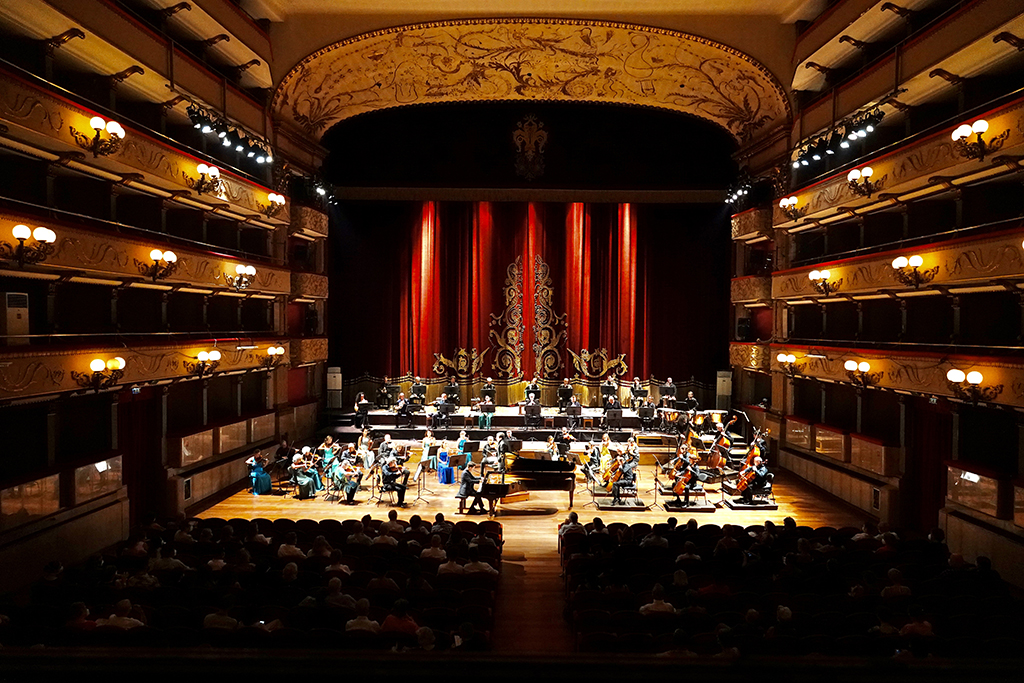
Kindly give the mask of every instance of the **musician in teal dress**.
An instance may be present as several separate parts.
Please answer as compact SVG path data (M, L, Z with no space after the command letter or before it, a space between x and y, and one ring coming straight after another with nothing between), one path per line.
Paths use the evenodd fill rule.
M293 459L291 469L292 478L297 488L297 495L299 499L306 499L315 497L317 490L315 483L319 479L319 475L313 467L305 462L302 454L296 454ZM308 446L304 450L308 450Z
M261 456L259 450L256 450L252 456L245 462L248 467L252 488L253 495L265 495L271 493L273 484L271 477L265 470L265 461Z

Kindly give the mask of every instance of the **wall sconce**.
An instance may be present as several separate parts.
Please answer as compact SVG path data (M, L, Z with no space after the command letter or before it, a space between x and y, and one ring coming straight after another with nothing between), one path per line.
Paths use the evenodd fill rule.
M285 204L286 200L284 196L276 193L270 193L268 196L268 202L266 206L261 209L263 214L269 218L279 213Z
M871 368L869 363L865 361L858 362L854 360L849 360L845 362L844 367L851 382L858 384L865 387L876 384L882 379L883 372L870 373Z
M847 178L850 189L856 194L860 196L869 197L878 189L879 184L869 180L873 173L873 169L867 166L860 169L854 169L849 172Z
M797 220L803 216L807 209L797 209L798 199L794 196L790 197L781 199L779 203L779 207L784 214L792 220Z
M159 279L167 278L176 271L178 264L177 256L171 251L162 251L159 249L153 249L149 255L154 264L150 265L136 260L135 262L141 274L155 282Z
M94 157L105 156L112 154L118 151L125 136L125 132L121 125L115 121L105 121L102 117L97 116L90 119L90 127L95 131L93 136L77 131L72 127L69 129L78 146L92 153Z
M90 373L71 372L71 376L81 387L97 391L108 388L117 384L123 376L126 363L122 357L116 357L105 361L99 358L92 360L90 364Z
M261 366L265 368L270 369L278 366L283 359L285 349L279 346L275 347L272 346L267 348L266 355L260 359Z
M989 128L988 122L982 118L969 125L965 123L954 130L951 136L954 143L954 151L959 155L968 159L984 160L985 156L1000 149L1008 136L1009 130L987 142L983 138L983 134L987 132ZM977 139L972 143L969 138L973 133Z
M783 372L791 377L800 374L803 366L796 364L796 357L790 354L779 353L776 359L782 368Z
M994 401L1003 390L1003 385L981 387L984 377L980 371L972 371L966 374L961 370L954 368L948 371L946 377L949 388L954 395L964 400L969 400L975 405L980 401Z
M892 261L892 265L894 276L899 283L909 286L913 286L916 290L921 285L932 281L939 270L939 266L923 271L918 270L923 264L923 258L919 255L915 255L908 258L902 256L898 257Z
M33 230L24 225L16 225L12 231L13 237L19 242L16 246L6 242L0 242L0 259L17 261L19 268L23 268L26 263L33 264L42 262L49 256L54 253L56 236L52 230L44 227L38 227ZM25 241L32 237L33 243L26 245Z
M814 270L809 273L809 278L814 289L826 297L838 290L842 282L842 278L832 282L830 280L830 271L826 270Z
M249 287L255 281L256 267L239 264L235 268L235 277L229 274L224 277L229 285L239 292Z
M195 375L200 378L215 371L219 364L221 357L221 353L216 349L208 352L204 351L198 353L196 362L186 361L182 364L188 372Z
M196 190L197 193L201 195L205 193L217 194L221 194L224 189L223 181L220 177L220 172L217 167L204 164L199 164L196 169L200 176L198 180L186 179L190 187Z

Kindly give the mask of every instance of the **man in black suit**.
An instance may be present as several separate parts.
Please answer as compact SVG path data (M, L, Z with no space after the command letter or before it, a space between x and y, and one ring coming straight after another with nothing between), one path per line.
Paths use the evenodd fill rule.
M567 419L568 423L568 429L571 431L578 429L580 425L581 416L575 415L568 415ZM567 410L569 408L581 407L577 397L574 393L567 406Z
M533 378L527 386L525 393L528 401L532 397L535 401L540 402L540 396L539 375L535 374Z

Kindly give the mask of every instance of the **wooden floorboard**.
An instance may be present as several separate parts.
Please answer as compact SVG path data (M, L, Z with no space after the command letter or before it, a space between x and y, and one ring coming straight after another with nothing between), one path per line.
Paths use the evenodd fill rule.
M567 515L567 495L563 492L533 492L529 501L499 507L498 519L503 525L505 542L503 567L496 607L496 623L493 639L495 651L550 653L573 651L572 637L562 615L563 605L556 527ZM777 510L736 511L725 508L709 514L693 515L701 523L749 525L792 517L800 524L811 526L859 526L865 519L863 513L807 484L787 472L779 471L776 477ZM325 501L323 495L313 500L297 500L288 495L254 496L244 490L199 513L205 517L235 518L344 519L357 518L369 513L376 518L386 518L388 506L363 502L352 507ZM427 485L434 492L415 502L415 488L409 489L409 507L400 511L400 518L406 519L414 513L428 519L441 512L451 519L457 519L456 485L440 485L434 480ZM577 494L574 508L585 522L598 515L606 522L660 522L672 515L661 510L631 512L597 511L589 502L589 496ZM641 493L651 486L651 481L640 481ZM647 503L654 503L653 494L641 494ZM360 492L356 500L365 501L368 493ZM684 514L675 515L683 524L689 518Z

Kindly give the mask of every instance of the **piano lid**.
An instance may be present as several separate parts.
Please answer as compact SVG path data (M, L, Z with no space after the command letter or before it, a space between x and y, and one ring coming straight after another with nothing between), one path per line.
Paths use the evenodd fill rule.
M575 471L575 464L570 461L561 461L545 460L523 457L519 457L512 461L508 471L514 473L536 472L545 473L571 473Z

